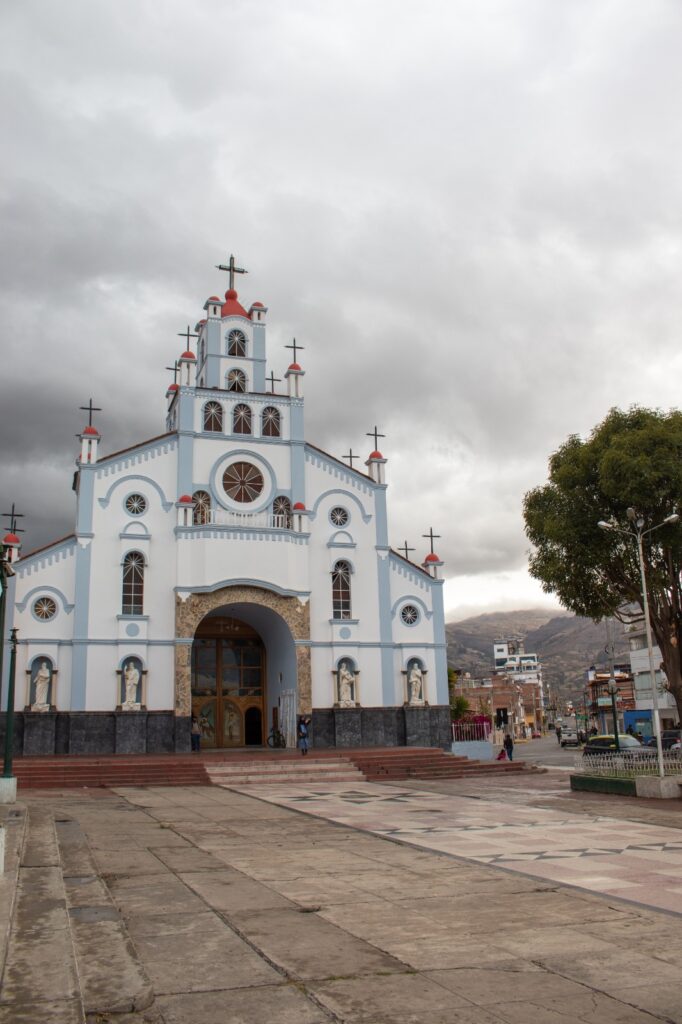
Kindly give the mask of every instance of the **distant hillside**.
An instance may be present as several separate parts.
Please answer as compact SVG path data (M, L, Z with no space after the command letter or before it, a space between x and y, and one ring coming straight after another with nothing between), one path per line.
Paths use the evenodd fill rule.
M525 651L538 654L542 663L544 679L551 684L556 694L567 697L580 695L584 687L585 673L591 664L604 665L607 660L605 649L606 641L605 625L567 613L556 614L550 610L531 609L519 611L484 614L446 625L449 666L467 671L476 676L490 675L492 668L492 645L496 637L519 634L525 636ZM616 660L627 660L627 642L620 636L621 628L615 626Z

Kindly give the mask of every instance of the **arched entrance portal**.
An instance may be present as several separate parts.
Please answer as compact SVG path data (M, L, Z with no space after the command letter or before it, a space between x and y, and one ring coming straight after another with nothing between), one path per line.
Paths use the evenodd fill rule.
M202 748L223 747L234 747L263 744L264 712L266 696L266 650L260 635L253 627L237 618L214 613L205 617L198 626L192 646L191 672L192 712L198 719L202 732L201 744Z

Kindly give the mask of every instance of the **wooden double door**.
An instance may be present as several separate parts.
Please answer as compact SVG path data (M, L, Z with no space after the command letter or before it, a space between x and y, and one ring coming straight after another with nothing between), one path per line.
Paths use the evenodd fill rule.
M245 623L230 617L209 617L200 624L194 639L192 650L192 712L198 719L201 729L201 748L237 747L264 744L265 650L259 634Z

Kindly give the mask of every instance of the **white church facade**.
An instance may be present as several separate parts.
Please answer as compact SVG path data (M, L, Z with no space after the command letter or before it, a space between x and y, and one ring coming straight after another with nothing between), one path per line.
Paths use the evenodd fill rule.
M267 307L255 301L247 310L238 300L232 259L230 286L223 299L211 295L188 348L176 363L175 381L168 387L165 432L114 454L105 454L92 417L82 433L75 480L76 520L73 534L25 556L14 532L5 537L15 575L9 581L6 629L18 628L15 710L16 752L25 754L189 751L191 715L200 723L202 748L262 746L274 725L294 746L297 717L310 717L312 746L449 745L449 715L441 563L433 548L421 565L408 560L389 546L384 457L376 446L359 470L305 441L303 371L295 353L278 393L274 376L266 377Z

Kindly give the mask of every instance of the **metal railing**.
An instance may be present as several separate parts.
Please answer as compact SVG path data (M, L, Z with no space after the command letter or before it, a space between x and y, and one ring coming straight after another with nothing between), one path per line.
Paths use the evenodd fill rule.
M489 740L492 727L489 722L478 722L456 721L451 723L453 741L458 742Z
M652 749L651 756L639 753L617 752L602 754L575 755L575 770L582 774L621 778L633 778L645 776L657 776L659 772L656 750ZM680 751L663 751L664 775L682 777L682 757Z

